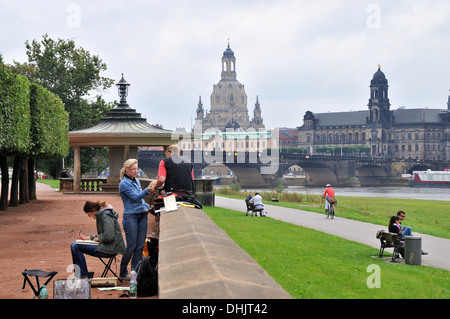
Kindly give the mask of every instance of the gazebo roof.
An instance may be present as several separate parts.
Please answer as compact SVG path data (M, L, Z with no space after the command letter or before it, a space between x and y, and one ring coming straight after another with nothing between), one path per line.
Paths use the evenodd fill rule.
M147 123L146 119L141 117L139 113L136 113L134 109L128 108L129 116L125 117L123 112L117 108L112 110L109 114L96 125L90 128L69 132L69 141L70 145L101 146L124 145L144 146L151 145L169 145L174 142L171 139L172 131L156 127ZM116 113L121 113L122 117L115 117Z
M124 94L119 105L115 108L96 125L92 127L84 129L69 132L69 143L72 147L73 145L86 146L106 146L125 145L134 146L169 145L176 141L171 140L172 135L172 131L160 128L150 124L134 109L130 108L126 102ZM122 85L127 82L123 78L117 85Z

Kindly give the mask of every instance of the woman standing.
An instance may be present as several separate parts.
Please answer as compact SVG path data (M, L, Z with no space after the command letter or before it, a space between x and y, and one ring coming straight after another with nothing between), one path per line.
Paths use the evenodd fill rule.
M112 255L121 254L125 253L125 247L118 219L119 215L114 211L112 206L104 202L96 201L85 201L84 210L88 217L96 220L97 230L98 234L89 236L81 234L81 228L78 234L78 240L93 240L99 244L79 244L76 242L71 243L71 250L73 262L74 265L78 265L80 273L79 278L87 278L88 272L87 266L84 254L102 258L106 258Z
M120 273L121 280L129 280L127 266L131 259L131 268L135 268L142 257L143 248L147 234L147 226L148 220L147 216L150 208L148 204L144 201L144 197L149 195L150 186L142 190L139 180L136 178L138 173L138 163L136 159L128 159L121 170L121 180L119 186L120 193L124 206L123 223L126 239L126 251L121 260Z

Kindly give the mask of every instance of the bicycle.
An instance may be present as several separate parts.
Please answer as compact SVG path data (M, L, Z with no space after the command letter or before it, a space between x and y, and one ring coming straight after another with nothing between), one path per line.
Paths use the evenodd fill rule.
M334 207L335 203L331 203L329 202L328 208L326 210L326 218L329 219L327 218L333 219L335 215L335 209ZM326 200L328 201L328 197Z
M331 205L330 206L326 211L326 217L332 219L334 218L335 214L334 205L329 204Z

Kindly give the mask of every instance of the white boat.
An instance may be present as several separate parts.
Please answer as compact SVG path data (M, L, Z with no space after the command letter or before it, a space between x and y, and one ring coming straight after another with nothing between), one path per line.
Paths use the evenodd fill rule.
M450 168L443 171L434 171L430 170L424 171L413 171L413 172L409 181L409 186L416 187L450 187Z

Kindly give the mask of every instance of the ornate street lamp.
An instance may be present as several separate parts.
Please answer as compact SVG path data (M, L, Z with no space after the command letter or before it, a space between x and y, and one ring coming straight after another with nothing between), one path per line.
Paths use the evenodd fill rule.
M128 107L128 105L126 99L126 98L128 94L128 88L130 85L124 78L122 72L122 76L121 80L115 85L118 87L118 94L121 99L120 100L120 104L117 106L120 107Z

